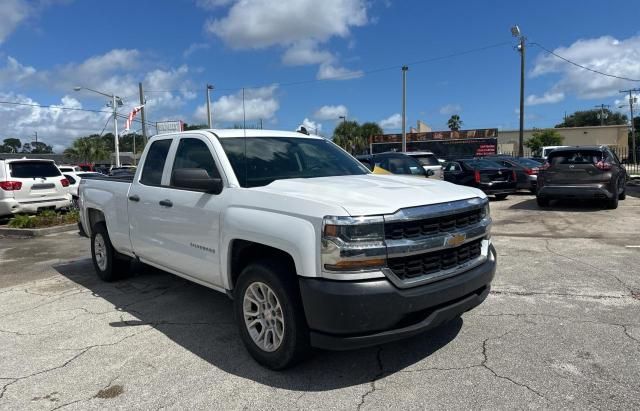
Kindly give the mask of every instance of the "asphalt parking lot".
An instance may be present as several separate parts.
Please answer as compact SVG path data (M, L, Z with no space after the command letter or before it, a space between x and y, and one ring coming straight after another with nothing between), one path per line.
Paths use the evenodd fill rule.
M0 409L180 408L267 409L306 409L539 408L640 409L640 187L629 187L628 196L617 210L605 210L588 203L561 203L540 211L531 195L518 195L492 203L493 239L499 255L499 267L490 296L484 304L455 321L416 338L369 349L347 352L318 352L307 362L286 372L272 372L258 366L244 350L232 319L231 304L224 295L162 272L139 267L130 279L110 284L99 282L90 263L88 241L73 231L36 239L0 238Z

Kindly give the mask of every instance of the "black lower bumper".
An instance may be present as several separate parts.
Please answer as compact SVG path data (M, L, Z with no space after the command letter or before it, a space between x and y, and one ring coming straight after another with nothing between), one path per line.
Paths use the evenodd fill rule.
M589 184L591 185L576 186L544 185L540 187L537 193L538 196L551 199L609 199L614 196L613 192L609 190L609 186L606 184Z
M311 332L310 336L312 345L319 348L337 350L344 350L376 345L416 335L453 319L480 304L487 297L496 268L496 252L491 246L489 256L485 263L459 275L433 283L408 289L399 289L386 279L352 282L345 282L300 278L300 288L306 317Z

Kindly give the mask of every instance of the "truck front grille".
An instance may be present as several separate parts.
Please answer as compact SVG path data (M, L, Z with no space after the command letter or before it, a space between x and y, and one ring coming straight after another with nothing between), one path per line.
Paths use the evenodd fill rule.
M392 258L388 259L388 267L399 279L406 280L442 271L450 270L475 259L481 255L482 239L478 239L458 247L404 257Z
M477 209L466 212L439 217L416 220L396 222L390 222L385 224L385 240L415 239L420 237L449 232L476 224L481 221L481 209Z

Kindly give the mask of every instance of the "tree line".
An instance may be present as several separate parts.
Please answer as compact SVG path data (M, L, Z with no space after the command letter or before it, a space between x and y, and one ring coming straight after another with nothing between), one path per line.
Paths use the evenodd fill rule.
M19 138L5 138L0 146L0 153L12 153L14 154L19 153L42 154L49 154L53 153L52 146L46 144L42 142L28 142L23 144Z

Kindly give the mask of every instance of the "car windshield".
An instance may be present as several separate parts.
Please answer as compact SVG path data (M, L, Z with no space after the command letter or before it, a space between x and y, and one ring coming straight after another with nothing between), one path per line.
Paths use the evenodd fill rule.
M429 154L426 154L422 155L411 155L411 157L416 159L424 166L439 166L440 164L436 156L434 155Z
M61 176L61 173L54 163L50 161L21 161L19 162L14 162L10 163L10 171L12 177L21 178L52 177Z
M319 177L368 174L369 170L358 161L327 140L320 139L285 137L248 137L244 138L221 138L220 142L242 187L254 187L265 186L276 180L298 178L314 178Z
M562 151L558 151L552 152L549 156L549 163L553 165L566 164L594 164L601 160L603 153L597 150L574 150L568 151L564 150Z
M486 169L501 168L501 166L497 163L493 161L487 160L467 160L463 162L470 167L474 169Z

